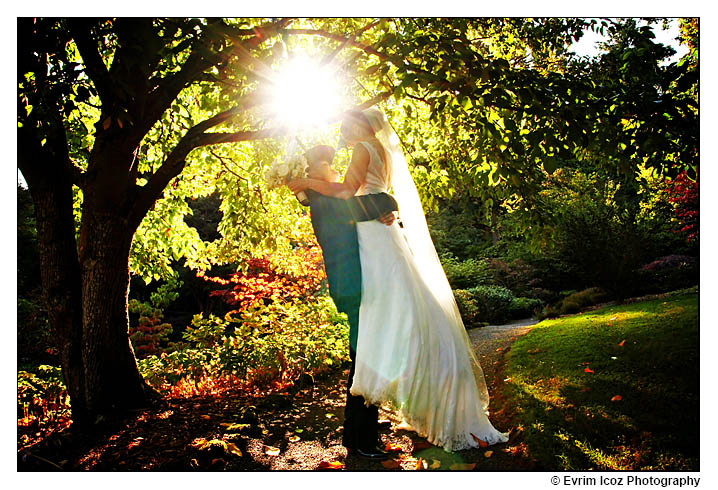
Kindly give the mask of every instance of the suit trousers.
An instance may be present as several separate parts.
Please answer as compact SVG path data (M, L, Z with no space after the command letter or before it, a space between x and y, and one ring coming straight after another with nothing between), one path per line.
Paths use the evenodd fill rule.
M373 405L367 406L362 396L355 396L350 393L355 370L356 352L353 344L350 349L351 366L347 384L346 403L344 413L344 424L342 445L348 448L367 450L374 448L378 441L378 407ZM350 337L356 339L356 333L358 328L359 306L358 301L355 306L344 310L347 314L350 326Z

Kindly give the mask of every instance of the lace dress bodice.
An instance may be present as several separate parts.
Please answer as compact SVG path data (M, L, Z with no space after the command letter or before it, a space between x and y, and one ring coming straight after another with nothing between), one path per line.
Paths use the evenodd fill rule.
M367 142L359 142L366 148L369 153L370 157L365 183L358 189L356 195L361 195L388 192L390 185L390 164L385 164L378 152L372 144Z

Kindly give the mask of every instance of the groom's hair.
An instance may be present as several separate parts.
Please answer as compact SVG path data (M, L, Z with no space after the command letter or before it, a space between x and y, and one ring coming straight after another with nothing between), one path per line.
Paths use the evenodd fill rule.
M331 164L333 162L335 151L331 146L325 145L318 145L308 149L305 153L305 157L309 165L322 161L326 161Z

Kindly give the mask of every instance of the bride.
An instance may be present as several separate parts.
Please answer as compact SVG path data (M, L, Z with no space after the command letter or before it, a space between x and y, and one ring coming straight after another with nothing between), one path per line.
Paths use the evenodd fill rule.
M367 403L378 405L389 403L410 427L430 442L451 451L480 446L479 440L492 444L506 441L508 437L494 428L486 415L489 398L482 370L472 350L452 292L430 237L421 203L397 137L381 112L372 109L364 111L349 111L344 117L341 128L342 139L354 150L343 184L313 179L301 179L288 183L293 192L310 189L325 195L342 198L391 190L399 205L400 222L387 226L377 221L357 222L362 278L362 295L356 351L356 366L351 393L363 396Z

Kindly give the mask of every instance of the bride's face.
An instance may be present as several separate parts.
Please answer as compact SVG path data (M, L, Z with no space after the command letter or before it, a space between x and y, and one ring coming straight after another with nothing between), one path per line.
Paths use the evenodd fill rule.
M351 147L360 141L364 141L373 136L373 133L367 128L365 124L350 118L345 119L340 128L341 135L347 146Z
M348 147L352 147L358 141L357 134L357 125L349 121L344 121L340 127L340 131L342 138Z

